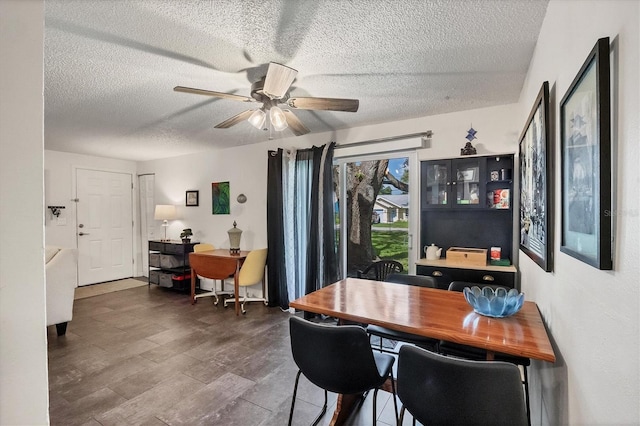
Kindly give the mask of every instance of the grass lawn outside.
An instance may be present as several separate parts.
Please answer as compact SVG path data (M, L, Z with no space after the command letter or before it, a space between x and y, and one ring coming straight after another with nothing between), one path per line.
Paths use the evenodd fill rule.
M372 224L372 230L373 232L376 228L381 229L379 228L384 228L386 229L391 228L408 229L408 222L406 221L396 221L398 222L386 223L378 223Z
M376 253L380 258L396 260L402 264L405 272L408 270L408 234L406 230L400 231L375 230L379 227L375 225L372 229L372 244ZM393 224L381 224L384 225L395 225ZM394 228L401 228L399 225ZM406 222L404 222L406 228Z

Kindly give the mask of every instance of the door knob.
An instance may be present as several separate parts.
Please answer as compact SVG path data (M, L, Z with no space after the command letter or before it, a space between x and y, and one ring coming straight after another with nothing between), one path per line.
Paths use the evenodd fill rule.
M78 235L80 236L89 235L91 234L87 233L79 232Z
M79 224L78 226L79 228L83 228L85 226L83 224Z

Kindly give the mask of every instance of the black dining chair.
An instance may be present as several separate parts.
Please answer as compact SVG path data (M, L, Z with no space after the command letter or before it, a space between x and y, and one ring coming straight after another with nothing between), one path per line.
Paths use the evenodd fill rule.
M447 341L439 341L439 353L444 355L451 356L473 360L486 360L487 352L482 349L456 343ZM511 356L511 355L496 353L494 359L500 361L511 363L522 367L523 375L521 382L524 387L525 399L528 424L530 424L530 406L528 382L528 373L527 369L530 364L530 359L525 357ZM508 291L508 287L497 285L482 284L462 281L452 281L449 286L449 291L455 291L462 292L465 287L470 287L477 286L481 288L488 286L494 289L503 288Z
M396 351L390 350L383 347L383 338L386 339L414 344L425 349L437 351L440 340L421 336L405 332L399 331L376 325L368 325L365 329L370 336L376 336L380 338L379 345L376 349L381 352L396 353ZM409 275L393 273L387 276L384 281L399 284L410 285L431 288L437 288L437 282L435 278L429 276L415 275Z
M373 352L369 344L368 336L362 327L349 325L337 326L313 323L297 317L291 317L289 322L292 354L299 371L296 376L288 425L292 424L293 415L300 375L303 374L312 383L324 390L324 404L320 413L312 424L317 425L327 410L327 391L343 394L360 394L373 389L373 424L376 425L376 399L378 389L390 378L396 419L398 415L394 379L392 370L395 358L390 355Z
M403 272L403 265L399 262L392 260L386 260L382 259L384 260L379 260L372 263L362 270L357 270L357 278L373 279L377 281L384 281L386 277L390 274L395 273L399 273Z
M479 425L494 426L498 425L523 426L527 424L527 420L519 369L513 364L504 362L474 361L450 358L411 346L403 346L399 352L397 382L398 396L402 404L398 423L403 424L405 410L413 416L413 425L416 420L425 425Z

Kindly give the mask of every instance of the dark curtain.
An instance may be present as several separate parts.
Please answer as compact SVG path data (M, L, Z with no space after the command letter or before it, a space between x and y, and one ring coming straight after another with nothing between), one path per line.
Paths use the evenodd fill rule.
M309 150L313 160L313 175L311 191L311 201L307 257L307 265L305 291L306 295L338 280L338 262L335 243L333 185L332 167L335 143L331 142L328 146L314 147Z
M279 306L283 309L287 309L289 303L286 285L285 253L284 242L283 201L283 184L282 180L283 168L283 150L279 149L275 151L269 151L268 156L267 199L267 229L268 255L267 263L268 267L268 294L269 306Z
M273 306L288 307L287 274L284 256L293 257L299 266L306 263L305 275L296 278L304 281L302 288L305 294L309 293L338 280L339 267L335 241L333 183L332 169L335 142L328 145L296 151L294 162L295 176L288 176L296 184L295 194L309 194L305 196L296 196L293 212L287 212L284 207L286 202L283 189L284 162L282 149L269 152L268 168L267 217L269 256L268 264L269 292L269 301ZM285 247L284 220L293 221L296 242L293 247ZM305 241L305 246L295 246L301 241ZM296 271L289 271L293 278Z

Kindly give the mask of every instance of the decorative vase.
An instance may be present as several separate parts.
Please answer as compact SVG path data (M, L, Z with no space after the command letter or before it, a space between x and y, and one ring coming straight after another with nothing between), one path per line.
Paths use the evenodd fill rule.
M233 228L228 230L230 245L230 254L240 254L240 243L242 231L241 229L237 228L237 224L235 220L233 223Z

